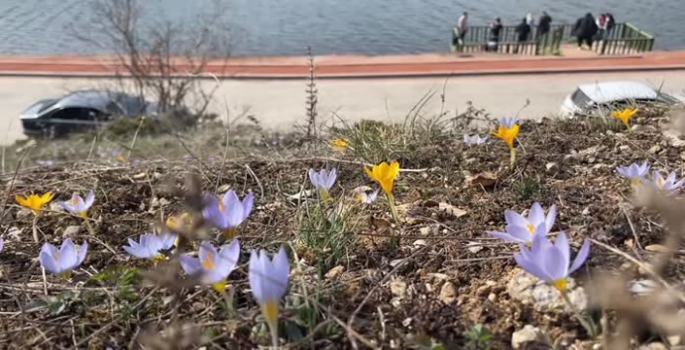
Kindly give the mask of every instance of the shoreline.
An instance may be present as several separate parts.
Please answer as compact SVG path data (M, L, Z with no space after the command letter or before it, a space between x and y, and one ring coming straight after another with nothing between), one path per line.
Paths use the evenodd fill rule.
M609 72L665 70L685 70L685 50L672 51L655 51L638 55L620 56L570 57L548 56L505 56L494 54L462 55L448 52L444 53L376 56L348 55L314 56L317 78L380 78L403 77L498 75L568 73ZM0 76L11 77L59 77L100 78L116 76L123 68L112 56L89 56L67 55L45 56L5 55L0 57ZM300 79L310 75L306 56L267 56L249 57L245 56L209 61L204 72L220 78L249 79ZM182 59L174 59L178 76L187 76L182 72L192 70Z

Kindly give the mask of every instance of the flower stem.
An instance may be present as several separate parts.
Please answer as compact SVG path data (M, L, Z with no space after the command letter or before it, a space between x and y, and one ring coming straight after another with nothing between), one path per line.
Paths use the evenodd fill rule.
M563 298L566 303L572 311L574 315L581 324L585 329L588 334L593 338L597 336L597 332L595 328L587 319L583 317L580 311L575 306L571 301L566 292L559 291Z
M510 150L510 168L512 168L513 170L516 160L516 149L513 147L511 147Z
M34 215L33 221L32 224L32 231L34 242L37 243L39 242L38 234L37 223L38 215Z
M391 211L391 213L395 222L399 225L400 223L399 217L395 203L394 199L394 195L391 193L386 193L386 195Z
M278 324L271 324L271 322L268 322L270 330L270 332L272 340L272 346L273 350L277 350L279 345L278 344Z
M323 203L328 203L332 201L334 201L333 200L328 190L321 190L320 193L321 198Z
M234 313L233 300L234 292L233 294L233 289L230 289L230 294L228 291L227 293L225 289L219 294L221 294L223 298L226 303L227 308L227 312L232 316Z
M84 220L86 224L87 230L89 231L90 235L94 237L95 236L95 232L90 222L87 218L84 218Z

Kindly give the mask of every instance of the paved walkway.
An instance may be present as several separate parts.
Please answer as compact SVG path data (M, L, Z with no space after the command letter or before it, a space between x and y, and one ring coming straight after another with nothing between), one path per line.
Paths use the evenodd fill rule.
M646 81L669 92L682 92L685 87L685 70L675 71L639 71L616 73L579 73L575 74L515 75L392 78L382 79L326 79L318 81L320 119L329 125L337 120L334 114L352 122L362 119L375 119L385 121L402 121L423 96L429 93L435 93L434 97L426 103L421 111L421 116L434 116L444 109L452 116L458 111L463 111L471 100L475 106L484 108L494 116L513 115L530 99L530 106L521 112L521 117L532 119L555 115L565 97L579 84L610 80L631 80ZM259 79L227 79L222 81L211 109L225 118L227 112L224 106L228 105L228 115L232 118L245 114L254 116L269 128L289 128L295 123L303 123L305 119L305 80ZM86 79L82 78L38 77L0 77L0 103L2 107L0 122L6 129L0 131L0 144L9 143L23 137L18 117L22 110L37 100L48 97L56 97L74 90L86 88L111 87L114 82L104 78ZM203 80L201 89L209 91L217 85L211 80ZM445 91L445 106L441 105L439 95Z
M685 51L671 51L667 52L655 52L634 56L566 57L505 56L494 54L462 55L451 53L443 53L412 55L378 56L359 56L349 55L316 57L317 75L322 78L330 77L347 78L371 77L428 76L547 73L668 69L685 69ZM15 75L60 76L106 76L122 69L111 57L49 56L36 57L30 56L0 56L0 75L9 76ZM206 71L220 76L238 78L300 78L308 75L307 57L245 57L209 62ZM189 67L178 59L176 70L180 72L189 71Z

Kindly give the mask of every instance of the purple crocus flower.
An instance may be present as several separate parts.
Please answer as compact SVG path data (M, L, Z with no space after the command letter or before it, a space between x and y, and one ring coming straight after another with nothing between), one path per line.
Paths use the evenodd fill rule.
M58 204L64 209L70 212L83 218L87 218L87 212L94 203L95 197L93 191L91 190L84 200L78 193L73 193L72 198L68 201L59 202Z
M512 117L504 117L500 119L500 125L504 126L508 128L512 128L513 126L519 122L519 121L518 117L514 116Z
M327 171L326 169L322 169L318 172L313 169L309 169L309 177L311 181L313 186L319 191L324 199L330 199L329 191L334 184L337 178L337 171L334 167L334 169Z
M166 255L161 251L167 251L174 247L177 237L177 235L169 233L165 233L161 235L157 235L153 233L145 233L139 237L139 243L130 238L128 240L129 245L122 247L125 251L133 256L144 259L150 259L158 261L166 259Z
M4 240L0 238L0 251L1 253L4 248Z
M214 289L220 292L224 292L227 283L226 279L235 268L239 260L240 254L240 245L237 239L229 245L222 245L218 251L210 242L203 241L200 246L197 258L185 253L179 257L181 266L187 274L192 275L200 274L200 280L202 284L212 285Z
M639 184L642 180L648 173L650 169L650 166L646 160L641 164L633 163L629 166L618 166L616 169L619 174L631 180L631 183L634 185Z
M467 146L471 146L480 145L484 143L488 140L488 136L482 137L481 139L480 135L474 134L476 135L471 136L465 133L464 138L464 142Z
M558 235L553 245L548 238L543 235L536 235L533 240L532 247L529 248L525 245L521 245L521 252L514 255L514 257L519 266L529 273L552 285L562 293L566 293L567 289L567 280L568 276L582 266L589 256L590 250L590 241L586 238L574 261L571 264L571 248L566 234L562 231Z
M532 205L527 218L517 212L510 210L505 210L505 219L507 223L506 232L490 231L485 231L490 235L508 242L513 242L526 244L530 244L533 240L535 236L539 235L546 236L551 230L556 219L557 213L556 206L552 204L546 216L543 208L537 201Z
M246 220L252 210L254 201L254 195L250 192L241 202L234 191L230 189L220 200L210 195L205 195L205 204L202 212L205 219L209 221L217 228L222 231L229 238L233 238L237 232L237 228L242 222Z
M282 246L278 252L271 261L265 251L257 252L252 250L250 258L248 273L250 287L253 295L261 307L262 313L269 325L273 333L277 329L279 301L286 293L288 286L290 268L286 251Z
M676 172L671 172L665 180L659 171L654 171L652 175L652 180L654 184L660 190L667 195L671 195L676 193L685 183L685 179L680 179L682 180L676 182Z
M82 264L86 256L88 249L88 244L85 240L78 251L70 238L67 238L62 244L59 250L54 246L46 242L42 247L39 256L39 260L44 269L48 272L55 274L61 274L68 278L71 271Z

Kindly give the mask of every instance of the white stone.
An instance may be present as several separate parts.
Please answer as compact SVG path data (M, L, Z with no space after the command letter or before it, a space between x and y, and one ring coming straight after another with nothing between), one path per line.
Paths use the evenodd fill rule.
M683 341L682 337L679 335L672 335L674 336L669 336L667 337L668 341L671 346L676 346L683 345L682 341Z
M326 278L329 279L336 279L345 271L345 267L341 265L334 267L328 271L325 275Z
M28 209L24 208L23 208L19 210L16 215L18 219L24 219L29 217L33 215L32 211Z
M392 294L396 296L400 297L404 296L407 288L407 286L405 282L400 280L394 280L390 282L390 289Z
M471 251L470 252L475 254L479 252L483 249L483 247L482 243L476 242L468 242L467 245L468 246L467 250Z
M14 226L9 229L8 234L14 241L21 241L23 234L23 229L21 229L15 226Z
M65 238L73 238L78 234L80 230L80 226L69 226L65 228L62 234L62 237Z
M526 272L518 268L507 285L507 291L511 298L532 305L537 309L542 311L560 308L562 308L568 312L572 311L566 303L558 290L549 284ZM583 287L576 286L575 279L568 278L567 288L568 286L567 294L572 304L579 310L584 310L587 306L587 297Z
M652 147L648 150L649 155L650 154L655 154L661 151L661 147L658 145L656 145Z
M450 304L454 302L456 299L456 289L453 283L446 281L441 288L438 298L446 304Z
M523 329L520 330L513 333L511 343L513 349L523 349L527 343L536 342L540 342L544 341L544 336L540 330L540 329L531 325L525 325Z

